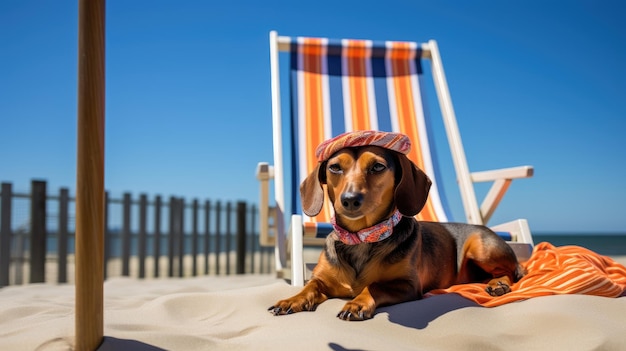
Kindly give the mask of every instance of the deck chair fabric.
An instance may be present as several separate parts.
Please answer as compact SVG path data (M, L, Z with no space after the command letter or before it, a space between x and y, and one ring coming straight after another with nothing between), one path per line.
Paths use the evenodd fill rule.
M389 42L380 43L364 40L344 40L338 41L316 38L295 38L291 44L291 61L290 65L292 104L291 116L293 144L296 150L293 163L298 184L318 165L315 156L315 148L324 141L345 132L360 130L384 130L406 134L413 142L408 158L428 174L433 182L428 202L417 217L421 220L446 222L450 217L443 201L438 173L431 156L434 149L430 142L430 130L423 112L420 77L422 71L418 46L414 43ZM315 218L304 217L305 222L329 222L332 215L331 205L326 201L322 212ZM292 207L295 214L302 213L298 191L292 191Z
M289 53L290 117L289 121L292 171L289 221L292 283L302 286L302 245L314 242L303 240L303 236L323 237L333 229L329 223L333 213L328 200L318 216L311 218L302 213L299 196L299 184L317 165L315 150L320 143L345 132L360 130L376 130L398 132L408 135L412 142L412 149L407 156L430 177L433 182L426 207L415 217L419 220L446 222L451 219L438 169L431 127L424 103L424 59L430 59L433 76L439 99L468 223L486 224L513 178L532 176L532 166L527 166L473 173L469 172L436 45L432 40L425 44L403 42L290 37L278 36L277 32L270 32L270 46L272 73L272 97L274 148L274 167L261 162L257 169L257 177L261 182L260 227L262 242L276 246L276 265L279 270L286 266L285 239L283 221L285 208L284 181L285 173L282 157L282 119L278 55L279 51ZM495 231L504 232L512 240L530 244L513 248L530 257L532 241L527 221L520 219L494 227ZM495 181L479 209L472 185L476 181ZM268 208L267 181L273 177L275 181L275 207ZM268 233L273 230L275 236L270 239Z

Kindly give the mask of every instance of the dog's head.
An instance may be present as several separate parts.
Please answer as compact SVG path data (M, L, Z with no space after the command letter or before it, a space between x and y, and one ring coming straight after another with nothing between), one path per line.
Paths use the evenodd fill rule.
M410 147L409 139L403 134L363 131L343 134L320 145L317 154L320 161L317 167L302 183L300 187L301 199L304 213L311 217L320 213L324 200L323 184L327 185L328 196L333 205L338 223L350 231L356 231L373 225L388 217L397 209L405 216L414 216L422 209L426 202L431 182L427 175L411 162L406 156Z

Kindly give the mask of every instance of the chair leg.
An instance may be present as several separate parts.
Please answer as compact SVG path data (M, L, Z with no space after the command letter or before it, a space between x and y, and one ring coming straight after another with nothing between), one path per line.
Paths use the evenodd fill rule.
M302 215L292 215L291 222L291 272L292 278L290 283L294 286L304 286L304 273L303 250L303 232Z

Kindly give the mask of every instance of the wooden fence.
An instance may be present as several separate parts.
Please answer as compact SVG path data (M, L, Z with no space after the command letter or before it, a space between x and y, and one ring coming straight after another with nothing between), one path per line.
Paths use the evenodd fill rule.
M273 269L273 249L258 246L257 207L241 201L237 203L194 199L188 202L183 198L173 196L166 199L158 195L150 199L145 193L134 199L130 193L124 193L120 199L110 198L107 192L105 202L105 235L104 260L105 278L115 276L130 276L142 278L255 273L271 273ZM73 283L74 261L74 213L75 199L71 197L68 188L61 188L56 196L48 194L46 181L32 180L30 193L14 193L11 183L2 183L0 195L0 287L15 284L48 282Z

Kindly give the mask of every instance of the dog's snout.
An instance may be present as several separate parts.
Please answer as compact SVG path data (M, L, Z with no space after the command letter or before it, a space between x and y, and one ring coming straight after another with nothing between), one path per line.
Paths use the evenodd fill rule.
M346 192L341 195L341 201L342 205L346 210L353 211L358 210L361 206L363 202L363 194L356 192Z

